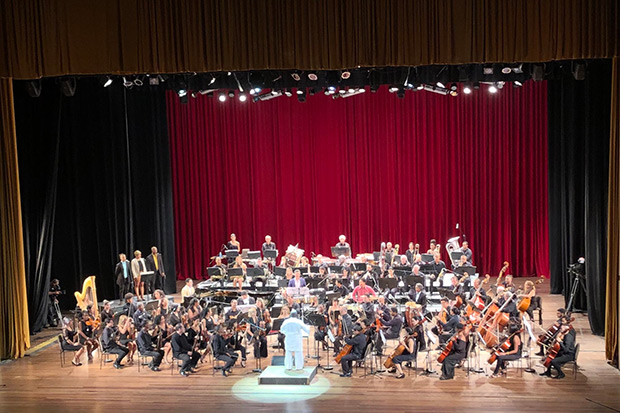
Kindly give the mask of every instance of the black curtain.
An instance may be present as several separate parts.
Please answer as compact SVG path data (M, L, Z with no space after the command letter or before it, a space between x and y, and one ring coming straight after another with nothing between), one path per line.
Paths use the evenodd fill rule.
M574 309L587 310L592 332L599 335L604 334L606 277L606 235L609 153L611 89L611 60L589 61L585 80L575 80L570 76L562 76L548 82L549 168L549 204L551 293L563 294L567 304L575 277L567 271L567 266L577 262L580 256L585 258L585 286L587 293L579 286L575 299Z
M88 275L97 275L97 299L117 297L118 291L113 273L120 252L125 252L129 259L133 258L133 250L140 249L146 257L152 245L157 246L163 255L166 272L166 293L173 293L176 289L172 195L165 98L163 89L145 86L129 90L117 83L105 89L95 78L78 80L74 97L62 96L57 80L43 80L41 97L32 99L26 91L26 82L15 82L15 102L27 280L31 328L33 332L40 330L45 320L48 285L51 279L58 278L67 295L61 298L61 307L72 309L75 305L74 291L81 291L82 282Z

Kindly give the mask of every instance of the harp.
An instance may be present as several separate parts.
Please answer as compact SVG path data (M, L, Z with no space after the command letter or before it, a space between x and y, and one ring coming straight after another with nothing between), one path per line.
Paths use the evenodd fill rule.
M82 291L76 291L74 294L77 301L77 306L81 308L84 312L87 309L88 305L92 305L95 318L99 318L99 313L97 297L96 293L95 276L89 276L83 281Z

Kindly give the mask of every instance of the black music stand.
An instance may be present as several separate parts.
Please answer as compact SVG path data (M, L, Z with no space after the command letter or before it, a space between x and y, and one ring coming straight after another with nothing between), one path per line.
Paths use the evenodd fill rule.
M329 264L328 269L330 273L334 273L341 274L342 272L343 266L331 265L330 266Z
M233 265L235 258L239 255L239 251L236 249L232 249L228 250L225 250L225 254L227 261L229 267Z
M316 330L322 327L326 327L326 323L325 318L322 314L308 314L306 317L308 324L315 327L315 333L316 335ZM318 342L315 337L315 356L308 356L308 358L312 358L317 359L317 367L322 368L320 361L320 347Z
M284 288L288 287L289 281L290 280L285 279L281 279L277 281L278 287L279 288Z
M433 254L421 254L421 258L422 262L429 263L433 261L434 259Z
M274 321L278 318L281 312L282 306L279 306L275 305L271 308L270 313L270 315L271 317ZM272 325L272 330L277 330L273 327L275 327L275 321Z
M218 281L219 281L221 286L224 286L223 271L221 267L214 266L216 267L207 267L207 273L209 277L213 282ZM213 277L218 277L218 279L214 281Z
M247 259L250 260L256 260L260 258L261 258L261 252L259 251L249 251L247 254Z
M350 247L344 247L332 246L331 249L332 257L337 258L341 256L349 257L351 255L351 251Z
M366 269L366 264L362 262L356 262L350 264L350 270L356 272L361 271L365 271Z
M385 291L387 289L391 290L398 287L398 279L394 278L379 278L378 280L379 288L381 291Z
M451 260L454 262L458 262L460 259L462 255L464 255L465 254L461 251L451 251L450 254Z
M324 279L314 278L306 278L306 283L309 289L317 289L321 288L321 285L320 285L323 280Z
M308 274L308 267L306 266L302 266L304 267L295 267L293 268L293 272L297 271L299 270L301 274Z
M327 303L330 303L334 300L332 299L340 298L340 293L338 292L326 292L326 299Z
M273 268L273 272L275 276L280 277L285 277L286 275L286 268L282 267L277 267L277 266Z
M424 287L424 277L420 276L419 276L410 275L405 278L405 284L408 286L413 287L418 283L422 284Z
M248 267L246 271L247 275L250 276L254 277L263 276L265 275L264 268L260 267Z
M152 298L153 290L153 286L155 274L153 271L149 271L146 273L142 273L141 276L141 282L143 282L145 286L145 289L148 295Z
M241 268L232 268L228 270L228 277L229 279L234 278L243 277L243 269Z
M278 250L274 249L275 250L265 250L263 254L264 256L264 258L272 260L275 262L275 261L277 258L278 254Z
M470 277L474 276L475 275L477 270L475 266L462 266L457 268L453 271L453 272L463 276L466 271Z

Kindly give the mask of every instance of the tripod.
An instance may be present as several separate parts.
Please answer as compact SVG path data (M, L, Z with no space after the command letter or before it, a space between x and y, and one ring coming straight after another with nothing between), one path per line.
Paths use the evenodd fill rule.
M585 275L576 270L576 265L572 265L568 267L568 273L574 276L572 284L571 292L568 304L566 308L567 313L575 312L573 310L574 300L578 290L581 285L583 293L587 295L587 289L585 283Z

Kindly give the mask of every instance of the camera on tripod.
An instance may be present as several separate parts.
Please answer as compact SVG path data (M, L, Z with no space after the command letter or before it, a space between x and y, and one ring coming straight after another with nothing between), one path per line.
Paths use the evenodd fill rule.
M567 268L569 272L577 277L581 278L585 278L585 259L584 257L580 257L577 262L570 265Z

